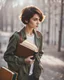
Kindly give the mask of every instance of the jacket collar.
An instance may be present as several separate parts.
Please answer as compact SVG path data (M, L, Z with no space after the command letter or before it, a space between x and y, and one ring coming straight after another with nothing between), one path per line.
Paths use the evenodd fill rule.
M25 27L20 31L21 33L21 35L23 39L26 39ZM38 36L37 31L33 30L34 35L38 38L40 38L40 36Z
M22 40L25 40L26 38L25 27L20 31L20 35L22 36Z
M35 39L35 44L38 48L39 44L39 39L40 37L37 33L37 31L33 30L33 32L35 36L34 41ZM25 27L20 31L20 35L22 36L22 40L23 42L26 38Z

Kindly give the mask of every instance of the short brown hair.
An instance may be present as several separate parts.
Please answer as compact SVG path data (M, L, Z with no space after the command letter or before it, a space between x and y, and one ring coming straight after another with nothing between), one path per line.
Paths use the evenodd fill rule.
M28 21L29 23L30 19L31 18L35 15L33 14L38 14L40 18L39 21L40 19L40 23L42 21L44 17L41 11L41 10L34 6L31 6L27 7L23 9L21 15L20 13L20 18L23 23L26 24L28 23L25 21Z

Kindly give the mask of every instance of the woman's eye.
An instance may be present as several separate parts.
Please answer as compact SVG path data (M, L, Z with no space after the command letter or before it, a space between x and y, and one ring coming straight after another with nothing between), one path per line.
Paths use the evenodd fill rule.
M37 19L34 19L34 21L37 21Z

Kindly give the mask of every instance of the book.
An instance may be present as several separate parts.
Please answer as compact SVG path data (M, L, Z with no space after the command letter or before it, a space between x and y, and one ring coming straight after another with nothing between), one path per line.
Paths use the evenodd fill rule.
M22 57L20 56L27 58L25 57L31 56L38 52L38 49L36 45L32 43L27 40L22 41L24 42L19 43L17 47L16 54L17 56Z
M4 67L0 67L0 80L16 80L17 78L17 74L8 69L9 68Z

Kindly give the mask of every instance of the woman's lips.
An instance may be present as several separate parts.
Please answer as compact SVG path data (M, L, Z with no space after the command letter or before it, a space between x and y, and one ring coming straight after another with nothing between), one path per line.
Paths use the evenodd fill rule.
M36 27L38 27L37 25Z

